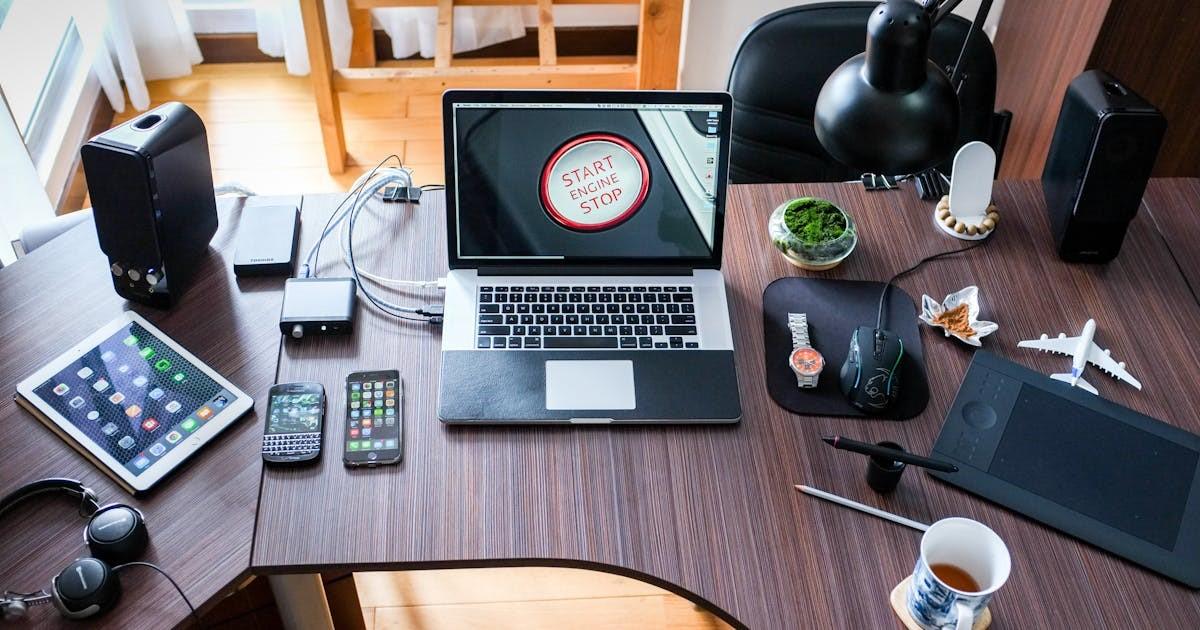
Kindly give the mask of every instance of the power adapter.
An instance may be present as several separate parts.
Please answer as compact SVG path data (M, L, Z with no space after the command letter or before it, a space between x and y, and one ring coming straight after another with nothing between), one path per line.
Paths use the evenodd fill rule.
M308 335L348 334L352 332L355 315L357 286L353 278L291 278L286 281L282 308L279 322L281 333L298 339Z

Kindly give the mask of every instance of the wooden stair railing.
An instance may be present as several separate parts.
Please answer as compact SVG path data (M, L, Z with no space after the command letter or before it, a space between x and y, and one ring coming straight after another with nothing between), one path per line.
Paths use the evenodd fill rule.
M334 69L323 0L300 0L315 96L329 173L345 172L346 150L338 93L351 92L439 93L449 88L672 89L677 87L684 0L348 0L353 34L350 68ZM471 59L469 63L456 63L452 53L454 8L469 6L537 6L538 58ZM569 4L640 4L637 54L633 56L563 57L557 56L552 6ZM376 65L370 9L389 7L437 7L437 25L434 60L385 62Z

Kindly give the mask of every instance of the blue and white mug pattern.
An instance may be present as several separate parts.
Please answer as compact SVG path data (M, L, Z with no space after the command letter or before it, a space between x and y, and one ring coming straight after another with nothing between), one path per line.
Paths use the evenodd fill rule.
M914 620L924 628L931 630L938 630L955 627L960 614L969 611L973 619L978 617L987 606L992 596L991 592L974 595L959 593L943 585L933 574L924 557L918 557L907 596L907 607Z
M997 534L985 525L967 518L952 517L938 521L930 526L922 538L920 550L907 595L907 609L913 620L926 630L970 630L973 623L988 605L993 595L1007 581L1011 568L1011 558L1007 547ZM979 584L979 592L964 592L950 588L932 572L931 565L944 563L954 565L968 572Z

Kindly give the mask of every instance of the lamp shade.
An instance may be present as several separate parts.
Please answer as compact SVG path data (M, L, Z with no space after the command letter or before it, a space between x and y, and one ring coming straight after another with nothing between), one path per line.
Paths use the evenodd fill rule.
M959 110L957 96L946 74L928 59L932 24L930 16L913 0L888 0L874 9L868 22L866 50L842 64L826 81L818 97L815 110L815 132L822 146L838 161L865 172L893 175L916 173L931 168L947 159L953 151L958 132Z

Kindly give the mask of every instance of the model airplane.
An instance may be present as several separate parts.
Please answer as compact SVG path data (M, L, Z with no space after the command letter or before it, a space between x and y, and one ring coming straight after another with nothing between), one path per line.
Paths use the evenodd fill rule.
M1071 373L1052 374L1051 378L1079 387L1093 394L1098 394L1097 390L1082 377L1086 364L1090 362L1098 368L1140 390L1142 384L1125 370L1125 362L1118 362L1110 356L1110 350L1100 348L1093 340L1096 327L1094 319L1089 319L1084 326L1082 333L1076 337L1067 337L1062 333L1052 340L1044 333L1039 340L1025 340L1018 343L1019 347L1032 348L1073 357Z

